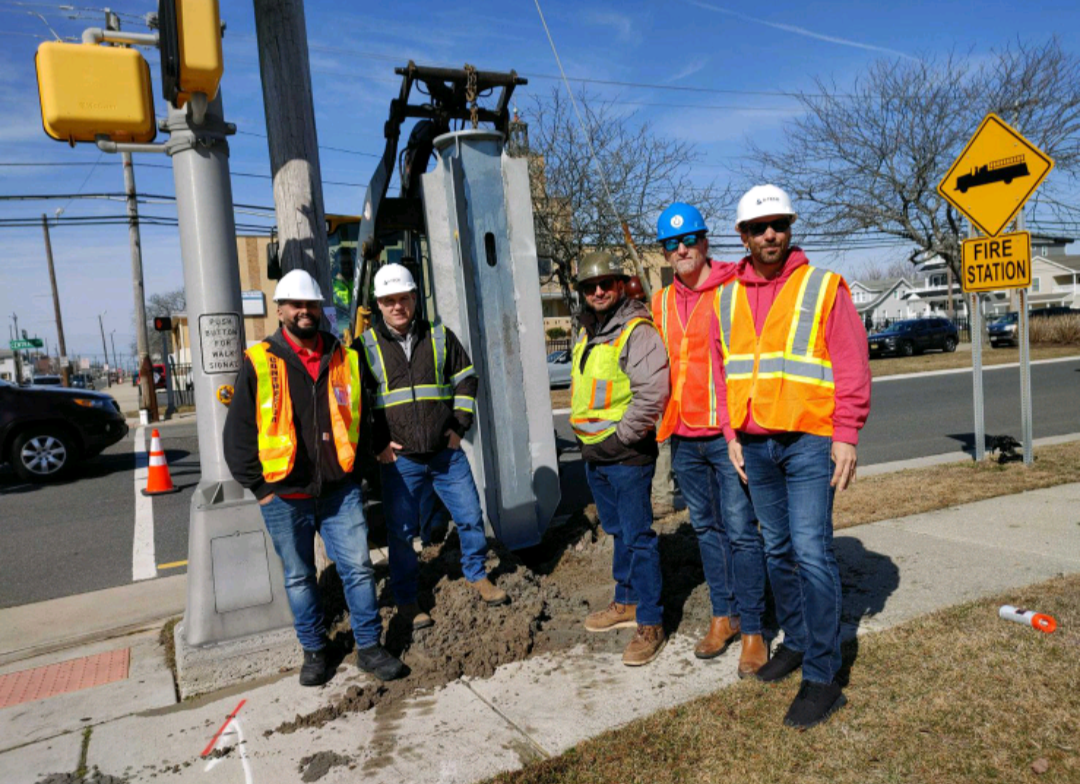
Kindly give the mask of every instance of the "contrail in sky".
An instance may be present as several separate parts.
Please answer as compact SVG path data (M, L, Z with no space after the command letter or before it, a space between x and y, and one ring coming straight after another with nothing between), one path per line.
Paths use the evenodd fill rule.
M918 58L901 51L820 33L797 26L767 21L738 12L698 0L684 0L689 4L718 13L731 16L749 22L823 41L861 49L886 53L914 60Z

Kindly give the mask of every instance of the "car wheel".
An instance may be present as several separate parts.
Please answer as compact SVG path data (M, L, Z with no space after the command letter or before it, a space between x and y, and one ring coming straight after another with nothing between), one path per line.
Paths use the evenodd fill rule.
M909 341L906 341L901 344L899 348L899 352L902 356L907 357L912 357L915 353L915 348L913 343Z
M947 354L955 351L957 347L957 341L955 337L950 336L945 339L944 346L944 350Z
M38 427L25 430L14 439L10 461L16 473L22 480L32 482L48 482L62 477L76 460L75 443L71 436L58 428Z

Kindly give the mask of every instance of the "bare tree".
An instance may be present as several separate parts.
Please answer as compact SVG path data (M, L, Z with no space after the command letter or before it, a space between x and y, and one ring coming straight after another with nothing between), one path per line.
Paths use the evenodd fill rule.
M148 327L148 352L151 357L159 357L164 361L164 351L161 333L153 329L153 321L154 317L170 316L184 311L186 306L186 297L183 287L170 291L151 294L147 299L145 311ZM133 354L137 352L135 340L131 344Z
M751 142L746 177L759 181L765 178L787 188L798 201L803 232L834 233L833 241L849 240L871 230L910 242L914 247L908 260L915 263L936 253L959 274L960 244L966 233L962 216L937 195L935 188L987 112L995 112L1055 159L1056 169L1028 208L1075 220L1078 210L1062 197L1075 186L1080 167L1080 56L1066 52L1055 38L1042 45L1015 44L982 61L953 55L940 60L877 61L849 90L819 79L816 93L797 96L806 112L788 125L781 150L768 149Z
M897 257L866 261L859 268L853 279L864 282L872 282L904 278L912 281L913 271L908 259Z
M731 204L729 194L714 184L697 185L691 176L693 164L703 157L692 143L658 135L651 123L619 111L613 104L594 98L584 92L575 96L588 133L582 131L568 95L556 86L549 95L535 96L529 119L529 149L538 255L552 260L554 277L559 281L575 322L578 307L570 292L574 264L590 251L604 249L627 258L621 219L626 221L633 239L638 245L654 243L656 216L674 200L695 203L709 220ZM610 189L610 198L592 157L590 141Z

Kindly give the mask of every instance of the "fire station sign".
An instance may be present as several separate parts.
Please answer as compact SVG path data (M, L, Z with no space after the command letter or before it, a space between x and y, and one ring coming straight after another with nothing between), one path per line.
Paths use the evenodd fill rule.
M961 283L964 292L995 291L1010 289L1024 289L1030 287L1032 270L1030 234L1026 231L991 237L981 237L967 240L963 242Z
M1044 180L1054 165L1054 161L996 115L990 112L985 118L967 145L938 186L937 192L986 235L996 236L1013 220L1024 204Z

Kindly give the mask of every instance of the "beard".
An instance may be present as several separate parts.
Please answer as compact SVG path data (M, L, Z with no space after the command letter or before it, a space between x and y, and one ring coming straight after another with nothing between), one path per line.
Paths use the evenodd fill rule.
M317 335L319 330L318 321L313 319L309 326L301 326L298 319L293 319L288 325L290 331L297 337L306 340L313 338Z

